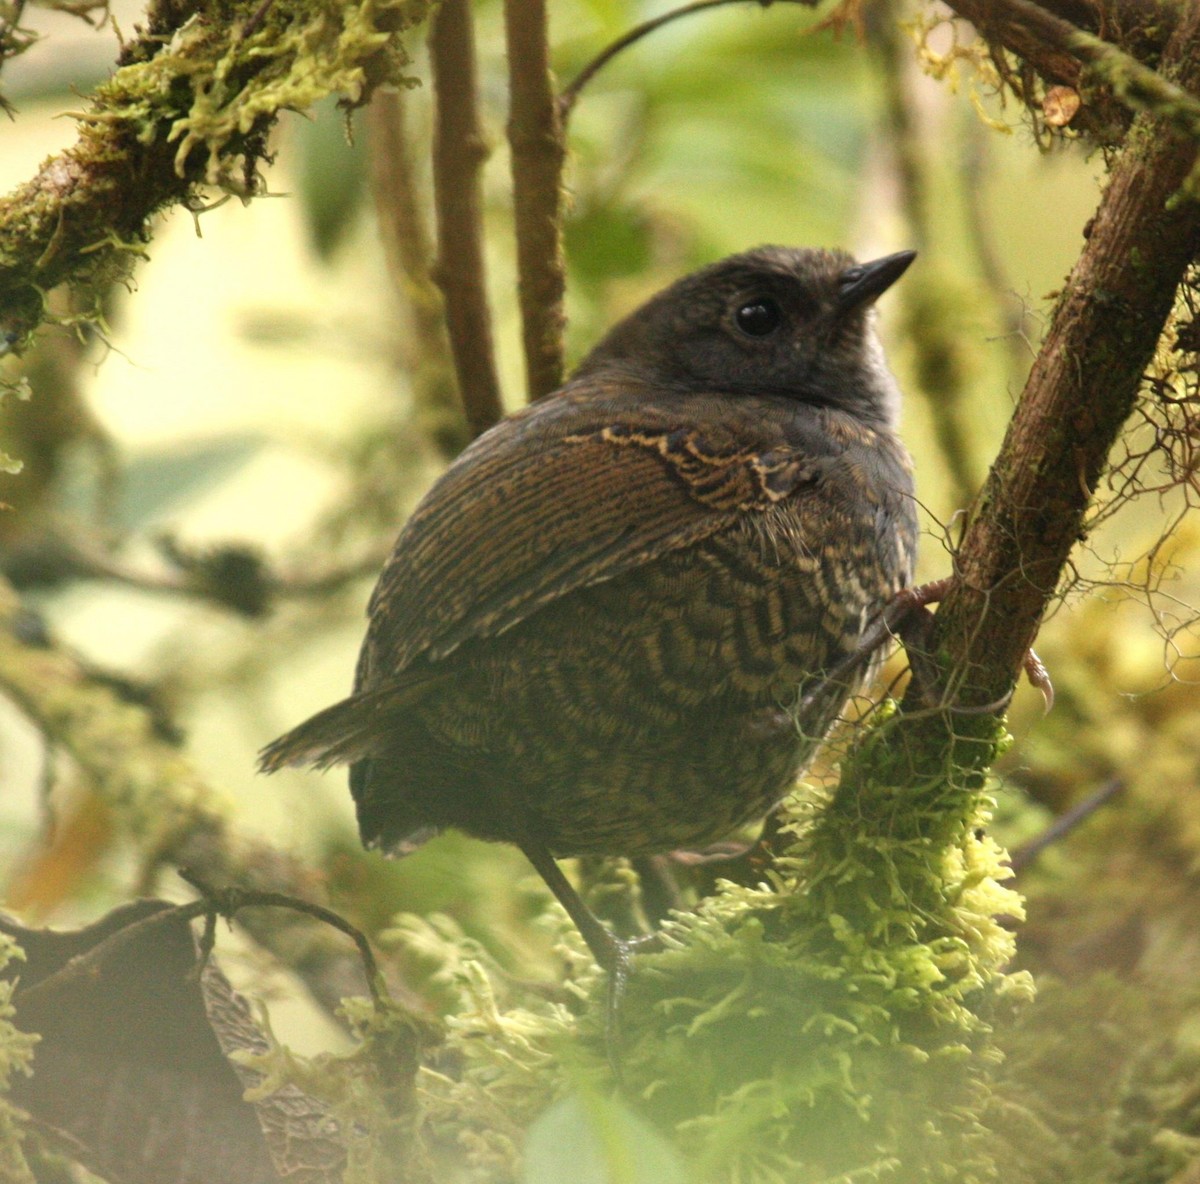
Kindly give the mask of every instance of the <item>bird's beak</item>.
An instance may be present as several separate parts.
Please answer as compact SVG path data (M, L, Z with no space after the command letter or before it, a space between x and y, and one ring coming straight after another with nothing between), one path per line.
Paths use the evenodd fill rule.
M837 309L840 314L872 302L895 283L907 269L916 256L916 251L908 250L899 252L865 263L857 264L849 268L840 275Z

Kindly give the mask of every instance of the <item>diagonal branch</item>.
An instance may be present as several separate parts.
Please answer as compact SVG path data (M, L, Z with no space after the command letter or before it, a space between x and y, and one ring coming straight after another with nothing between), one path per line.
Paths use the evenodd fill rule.
M360 99L397 70L402 54L396 34L423 16L429 0L347 3L275 4L252 34L246 31L258 7L254 0L218 4L213 0L181 0L152 6L148 31L124 46L119 69L92 94L76 144L46 162L34 177L0 201L0 353L19 344L43 319L46 292L64 281L111 279L145 244L149 216L167 206L188 201L198 184L219 184L246 197L258 189L256 170L265 150L265 137L281 109L303 109L332 91Z
M1131 410L1187 267L1200 251L1200 204L1177 197L1197 157L1196 139L1177 135L1164 120L1145 113L1135 121L1092 224L1087 244L1072 272L957 557L956 578L936 617L935 647L946 682L961 684L960 703L979 706L1006 699L1074 545L1083 531L1084 516L1112 446ZM1192 6L1167 45L1162 66L1186 90L1200 89L1200 4Z
M434 277L444 295L447 326L464 409L472 433L476 436L497 422L502 414L500 387L495 364L490 314L487 306L483 244L481 171L488 152L479 121L473 25L469 0L444 0L432 21L429 41L436 109L433 157L437 222L438 256Z
M506 0L505 11L511 109L508 130L511 152L521 312L529 398L534 400L555 390L562 383L565 276L562 237L562 175L565 147L562 123L550 73L545 0Z

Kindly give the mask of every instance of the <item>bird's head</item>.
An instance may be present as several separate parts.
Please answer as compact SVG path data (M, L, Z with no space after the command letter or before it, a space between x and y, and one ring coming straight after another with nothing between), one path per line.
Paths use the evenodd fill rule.
M895 426L900 398L873 328L872 304L906 271L916 252L904 251L862 264L843 252L766 246L730 257L683 278L650 299L614 327L581 364L576 375L615 374L658 385L710 393L779 395L843 410L871 423Z

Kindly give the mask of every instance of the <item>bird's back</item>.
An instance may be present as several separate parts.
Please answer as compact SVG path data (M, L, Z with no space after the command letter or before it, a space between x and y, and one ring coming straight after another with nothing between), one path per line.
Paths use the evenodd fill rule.
M406 529L375 596L376 611L360 664L358 694L380 696L379 727L351 774L364 838L393 847L451 825L486 838L517 840L529 827L555 854L648 852L707 843L768 810L787 790L853 688L829 686L801 719L796 702L837 659L853 650L866 624L910 578L916 531L907 456L893 434L841 413L776 397L726 399L685 394L623 399L589 385L561 405L534 408L503 437L459 462ZM464 507L460 491L476 478L475 468L487 468L489 489L509 475L506 496ZM524 521L525 481L534 486L546 511L534 539L504 524ZM432 624L425 605L467 605ZM605 481L588 483L598 457Z

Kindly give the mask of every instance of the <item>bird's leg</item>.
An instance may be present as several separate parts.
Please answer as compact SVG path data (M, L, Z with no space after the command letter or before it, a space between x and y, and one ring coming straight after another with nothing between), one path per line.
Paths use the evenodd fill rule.
M639 878L642 910L650 925L655 928L672 911L682 909L684 904L679 885L672 872L673 853L634 857L631 863Z
M908 651L915 679L922 677L918 664L924 665L927 657L927 641L932 628L933 616L927 611L929 605L939 602L945 595L953 581L953 577L945 577L898 593L881 615L881 621L886 620L886 631L900 637ZM1034 650L1030 648L1023 657L1022 668L1030 684L1042 693L1045 710L1048 714L1054 704L1054 687L1048 671ZM989 704L979 710L990 711L999 705Z
M563 873L545 845L537 840L527 839L520 842L521 849L571 918L600 966L611 975L629 962L625 943L621 942L595 915L583 901L576 890Z
M950 586L952 578L948 577L913 588L900 590L884 607L863 633L855 649L836 663L798 703L798 713L800 717L816 703L830 684L853 684L862 668L868 665L877 648L898 637L911 646L910 659L921 652L920 640L932 619L926 610L929 604L936 603ZM914 668L914 678L920 673Z
M620 1006L628 980L634 949L652 946L658 939L656 934L632 941L624 941L616 937L587 906L561 870L545 844L536 839L525 838L518 845L571 918L600 966L608 975L606 1018L606 1037L610 1062L619 1081Z
M774 863L776 846L785 817L781 808L777 807L765 817L757 839L748 843L729 842L713 844L699 851L674 850L668 857L676 866L691 869L693 873L692 880L701 896L708 895L717 890L717 879L730 881L750 888L761 883Z

